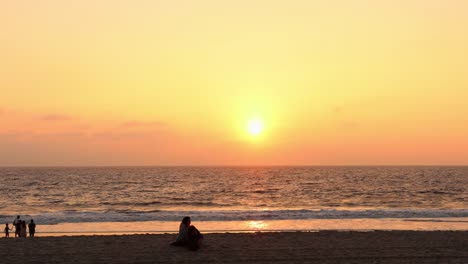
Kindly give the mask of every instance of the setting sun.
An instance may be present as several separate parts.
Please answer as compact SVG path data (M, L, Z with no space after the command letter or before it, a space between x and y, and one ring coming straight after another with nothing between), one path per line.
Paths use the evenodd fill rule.
M0 201L5 201L0 208L0 256L8 264L31 262L73 262L160 263L172 262L269 264L314 262L399 263L423 261L427 263L468 263L468 79L468 0L257 0L253 1L187 0L99 0L0 0Z
M468 161L468 58L467 47L468 1L421 0L405 1L338 0L218 1L131 1L93 0L73 1L44 0L40 1L0 1L0 23L2 27L0 57L0 166L169 165L374 165L389 164L466 165Z
M257 119L251 119L248 123L248 131L251 135L256 136L262 133L263 129L264 129L264 125L262 121L263 120Z

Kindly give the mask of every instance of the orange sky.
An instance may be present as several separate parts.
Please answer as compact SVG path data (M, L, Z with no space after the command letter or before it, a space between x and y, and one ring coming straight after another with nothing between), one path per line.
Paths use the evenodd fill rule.
M394 165L407 164L468 165L468 0L398 0L386 1L364 0L283 0L230 1L208 0L187 1L60 0L0 1L0 165L314 165ZM264 127L260 134L254 136L247 131L251 119L260 120Z

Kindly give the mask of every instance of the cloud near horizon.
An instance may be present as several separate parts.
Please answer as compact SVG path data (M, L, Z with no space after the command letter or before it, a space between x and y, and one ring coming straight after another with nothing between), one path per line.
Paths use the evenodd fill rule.
M122 127L160 127L168 125L166 124L168 123L157 121L142 121L130 120L132 121L128 121L121 124Z
M39 116L38 120L49 121L67 121L75 119L71 116L59 114L46 114L48 115Z
M119 120L111 121L88 120L84 118L66 115L50 114L43 115L31 114L22 113L16 115L11 119L0 119L6 125L0 126L0 166L45 165L81 165L144 164L151 164L152 157L160 156L164 153L169 153L165 156L171 156L169 149L183 149L177 145L184 140L165 123L153 121L140 121L134 120L123 122ZM188 144L188 141L180 144Z
M142 121L134 120L123 122L119 120L112 121L92 120L70 115L62 114L46 114L40 115L22 112L11 112L10 115L6 116L0 120L4 124L0 129L0 136L11 138L43 138L47 137L51 138L56 137L58 138L62 137L66 138L73 137L93 138L97 137L104 138L107 136L109 138L133 138L139 136L146 137L158 135L158 129L165 127L164 133L169 133L167 123L155 121ZM164 131L160 130L161 134Z

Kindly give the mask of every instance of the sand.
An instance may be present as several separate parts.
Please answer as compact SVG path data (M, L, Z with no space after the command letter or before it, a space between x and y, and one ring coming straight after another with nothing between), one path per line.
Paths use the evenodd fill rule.
M65 237L37 237L33 239L0 239L0 263L129 263L468 263L468 231L435 231L431 232L413 231L338 232L333 231L316 232L227 234L206 234L203 247L195 253L184 248L168 246L175 239L175 234L153 235L87 236Z

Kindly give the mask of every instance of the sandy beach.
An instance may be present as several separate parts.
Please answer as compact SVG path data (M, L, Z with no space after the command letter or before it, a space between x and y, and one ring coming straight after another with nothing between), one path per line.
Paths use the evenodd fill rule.
M468 231L435 231L431 232L409 231L342 232L334 231L322 231L320 232L265 233L238 233L206 234L203 247L196 253L183 248L169 246L170 242L175 238L175 234L149 235L87 236L61 237L37 237L33 239L0 238L0 252L2 263L145 263L468 263Z

